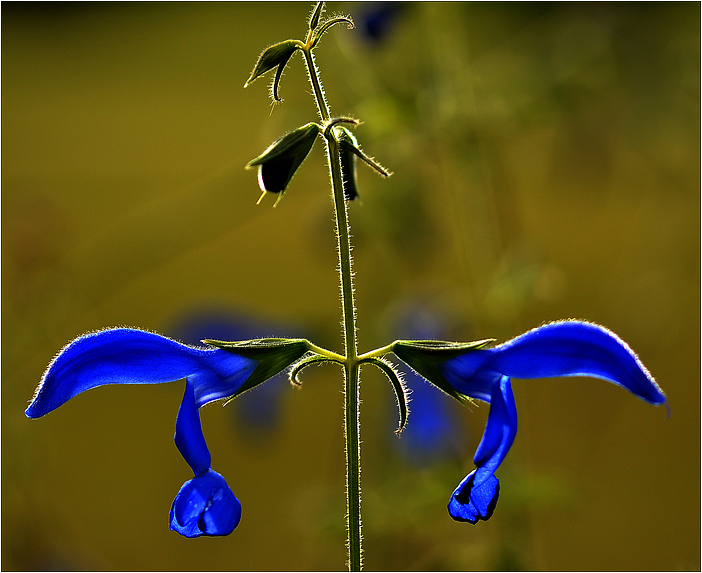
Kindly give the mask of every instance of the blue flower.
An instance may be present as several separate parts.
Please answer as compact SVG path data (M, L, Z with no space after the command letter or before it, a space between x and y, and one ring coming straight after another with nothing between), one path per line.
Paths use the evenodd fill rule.
M666 398L650 374L626 343L604 327L578 321L564 321L544 325L503 344L490 348L490 340L464 344L430 341L399 341L393 344L393 352L420 374L449 394L460 400L476 399L490 403L490 410L484 434L474 456L475 469L456 488L447 507L455 520L473 523L490 518L498 500L500 485L494 474L511 447L517 433L517 413L510 381L512 377L524 379L567 376L589 376L603 379L621 386L645 401L654 405L667 404Z
M375 42L379 42L386 38L389 33L396 23L406 6L404 2L378 2L371 4L369 9L362 13L360 18L361 22L360 28L363 33L365 38Z
M277 374L307 352L310 343L300 339L265 339L243 342L206 341L211 347L200 348L186 345L160 335L136 329L119 328L100 331L82 336L67 345L49 365L26 412L29 419L44 416L78 394L95 387L108 384L156 384L186 379L186 389L176 420L175 442L178 449L195 474L179 491L170 510L170 528L187 537L229 535L238 524L241 517L241 506L222 476L211 469L211 458L200 424L199 408L212 401L236 396Z

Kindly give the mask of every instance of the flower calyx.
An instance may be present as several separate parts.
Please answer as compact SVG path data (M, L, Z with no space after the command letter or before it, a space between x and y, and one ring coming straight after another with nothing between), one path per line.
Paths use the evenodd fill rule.
M321 20L324 9L324 2L318 2L311 13L308 25L309 27L306 44L298 40L290 39L271 45L261 53L249 77L245 83L244 88L248 87L252 82L272 69L276 69L276 73L271 86L271 96L274 102L283 102L279 94L279 84L285 67L292 56L299 50L310 52L315 47L325 32L334 25L338 23L346 23L349 29L356 27L350 16L335 16L325 20Z
M209 345L258 362L256 368L236 392L229 397L229 401L276 375L301 358L310 348L310 342L304 339L265 338L245 341L232 342L213 340L203 340L202 342Z
M246 166L248 170L258 165L259 169L258 178L259 185L263 193L259 199L259 204L266 192L281 194L275 204L279 201L296 171L309 153L317 137L322 131L318 124L311 122L286 134L274 142L258 157L249 162Z
M360 360L360 364L371 364L376 366L385 374L392 386L396 396L400 417L398 429L394 433L400 435L406 427L409 412L408 405L410 392L405 384L401 374L390 362L383 358L371 357Z
M495 338L485 340L462 343L430 340L398 340L391 345L392 351L395 355L428 381L447 394L464 404L472 403L472 398L456 390L445 377L442 365L448 360L471 351L484 349L495 342Z

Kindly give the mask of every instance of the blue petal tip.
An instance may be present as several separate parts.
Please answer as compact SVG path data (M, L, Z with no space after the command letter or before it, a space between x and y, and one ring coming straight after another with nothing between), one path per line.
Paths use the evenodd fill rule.
M202 536L225 536L230 534L239 524L242 512L240 502L235 496L222 476L211 469L204 473L196 476L182 486L173 503L170 513L170 529L188 538L194 538Z
M481 520L486 521L492 516L498 500L500 487L499 480L492 474L476 486L474 481L477 470L474 470L461 482L454 492L448 505L448 512L454 520L474 524Z

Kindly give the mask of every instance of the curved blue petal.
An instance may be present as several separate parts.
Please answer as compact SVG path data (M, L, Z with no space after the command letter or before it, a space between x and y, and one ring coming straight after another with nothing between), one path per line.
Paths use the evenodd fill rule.
M502 376L500 383L493 387L488 418L483 437L476 451L474 459L477 469L474 479L474 487L478 487L493 475L513 444L517 431L517 412L510 381L507 376Z
M666 402L666 398L651 375L628 345L612 332L601 326L581 321L564 321L543 325L494 348L471 351L446 362L443 367L447 379L458 391L485 401L490 382L500 375L523 379L566 376L588 376L601 378L621 386L651 404L662 404Z
M475 524L481 520L488 520L492 515L498 501L500 485L498 480L493 474L481 484L475 486L476 469L461 482L452 495L448 507L449 513L454 520Z
M544 325L492 349L493 356L487 367L492 368L508 376L518 378L534 378L564 376L587 376L598 377L622 386L640 398L652 404L663 404L666 398L651 375L628 345L616 335L607 329L595 324L578 321L563 321Z
M241 517L241 505L222 476L216 472L210 469L186 482L181 488L174 501L170 513L170 529L188 538L203 536L222 536L229 535L239 524Z
M185 345L163 336L138 329L118 328L86 334L69 343L52 361L44 374L31 403L25 413L29 418L38 418L50 412L78 394L94 387L109 384L151 384L169 382L188 377L193 383L195 400L198 407L217 399L230 396L236 392L255 369L256 361L216 348L199 348Z
M185 460L190 466L195 474L202 474L211 468L211 457L202 430L198 409L195 402L193 384L188 379L185 392L176 420L175 442L178 449Z
M490 402L493 386L499 383L501 373L488 370L483 368L491 356L490 352L492 349L469 350L462 354L448 360L440 365L440 369L446 380L456 391L475 399Z

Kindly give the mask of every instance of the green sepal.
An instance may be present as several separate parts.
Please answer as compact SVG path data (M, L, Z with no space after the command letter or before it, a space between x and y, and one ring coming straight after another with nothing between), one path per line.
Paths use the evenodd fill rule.
M346 149L358 157L385 178L393 174L392 173L362 151L356 137L346 128L342 126L336 126L336 131L335 135L342 149Z
M246 167L249 168L283 156L295 155L299 155L301 150L304 152L305 157L321 130L320 126L313 121L296 129L288 133L281 137L273 143L260 155L248 163Z
M245 88L262 75L274 68L278 68L274 81L272 89L272 96L275 101L281 101L278 95L278 86L284 67L297 50L301 49L301 43L297 40L287 40L268 47L260 56L249 78L244 85Z
M358 193L356 181L356 157L358 157L384 177L391 175L391 173L363 152L354 134L345 127L339 125L339 123L350 123L356 125L360 122L353 118L340 117L330 121L325 129L324 134L327 138L332 137L339 145L339 149L342 172L342 179L344 194L347 201L352 201L358 197Z
M319 125L313 122L300 127L278 139L272 144L259 156L251 161L246 165L247 169L260 165L259 176L259 185L262 191L266 192L279 193L285 190L297 169L309 153L321 129Z
M325 362L338 363L339 362L326 356L314 355L300 361L293 367L289 373L289 381L295 386L300 387L302 384L298 377L299 374L303 369L312 364L320 364Z
M446 393L462 403L472 403L472 399L454 389L444 376L441 366L446 361L472 350L484 349L496 340L494 339L485 340L463 343L427 340L407 340L395 341L391 346L394 354L428 381Z
M244 86L247 87L256 79L270 70L280 65L285 65L290 58L300 47L299 41L293 40L287 40L268 47L261 53L255 66Z
M253 372L239 390L228 399L230 400L276 375L301 358L310 348L310 343L304 339L264 338L245 341L232 342L213 340L203 340L204 343L247 358L254 360L258 363Z

